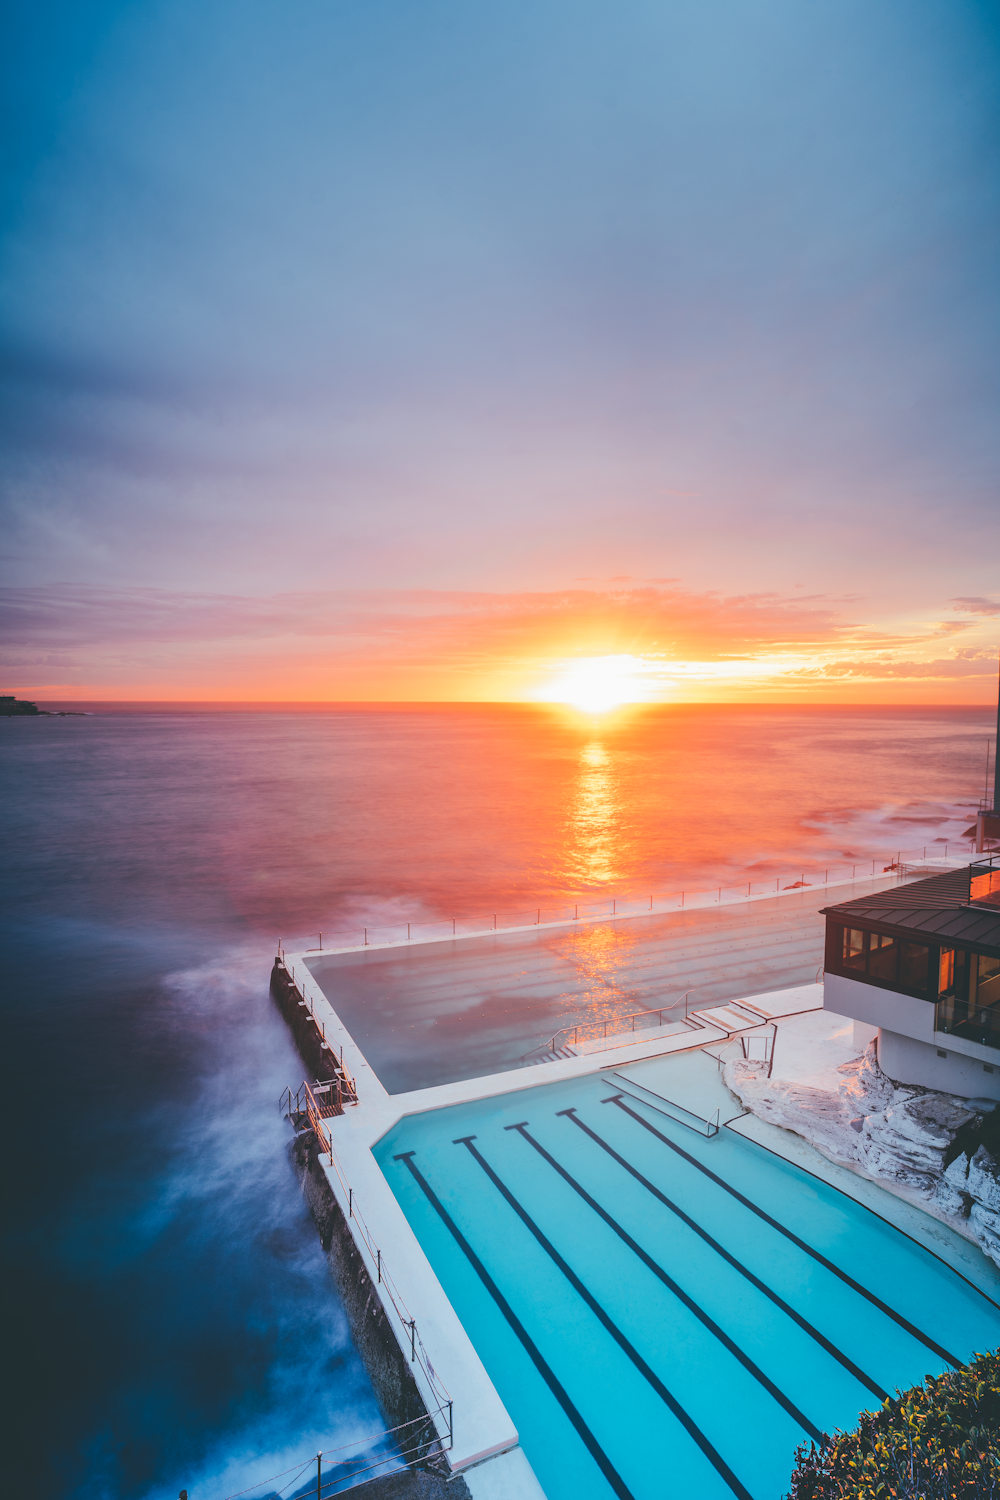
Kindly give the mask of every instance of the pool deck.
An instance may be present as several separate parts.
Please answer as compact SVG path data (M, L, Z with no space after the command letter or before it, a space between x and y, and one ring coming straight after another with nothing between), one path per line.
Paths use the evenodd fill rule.
M720 1124L832 1185L929 1250L992 1299L1000 1303L1000 1273L977 1248L922 1211L826 1159L800 1137L748 1115L725 1087L714 1051L722 1051L732 1038L781 1026L781 1020L822 1010L823 984L808 983L756 992L753 979L761 969L759 952L744 958L744 988L709 998L691 1019L698 1029L668 1024L636 1035L611 1033L604 1046L544 1062L391 1094L315 979L316 953L285 954L286 967L315 980L308 996L328 1041L357 1081L358 1103L327 1123L335 1154L318 1159L366 1263L374 1270L373 1243L381 1252L380 1262L412 1317L437 1376L454 1399L452 1448L448 1456L454 1473L461 1472L476 1500L546 1500L519 1443L517 1430L376 1161L372 1148L404 1117L609 1071L668 1097L707 1120L718 1108ZM411 1336L389 1298L382 1300L401 1347L408 1350ZM439 1402L417 1363L412 1367L429 1411ZM476 940L460 939L411 947L450 948ZM818 892L806 896L815 914ZM357 1228L359 1214L371 1241Z

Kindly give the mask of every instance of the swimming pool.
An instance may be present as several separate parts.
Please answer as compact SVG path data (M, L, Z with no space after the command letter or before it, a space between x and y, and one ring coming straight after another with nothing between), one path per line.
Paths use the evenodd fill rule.
M709 1140L661 1112L619 1078L597 1075L406 1117L376 1144L376 1158L518 1429L524 1450L550 1500L660 1500L665 1495L775 1500L786 1492L795 1448L802 1440L856 1421L859 1410L1000 1342L1000 1309L931 1253L830 1185L726 1129Z

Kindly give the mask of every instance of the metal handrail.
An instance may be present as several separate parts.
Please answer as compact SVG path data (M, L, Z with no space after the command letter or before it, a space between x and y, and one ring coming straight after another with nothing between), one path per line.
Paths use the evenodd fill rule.
M315 1086L305 1082L294 1094L287 1087L282 1093L279 1108L287 1101L305 1101L305 1108L297 1109L297 1113L306 1115L324 1154L328 1156L332 1168L337 1174L347 1205L347 1216L357 1224L359 1232L354 1234L355 1242L367 1250L378 1285L385 1287L389 1302L397 1317L411 1348L411 1362L418 1365L439 1408L451 1410L452 1398L433 1368L417 1328L415 1318L411 1315L388 1270L382 1253L358 1207L353 1188L348 1181L334 1148L332 1138L324 1123L315 1099Z
M294 965L290 970L285 963L283 954L280 950L275 961L283 968L293 991L298 997L300 1003L306 1006L316 1027L322 1042L329 1052L341 1086L343 1096L349 1103L357 1104L358 1098L356 1081L344 1061L343 1048L341 1044L339 1057L326 1041L325 1025L316 1014L315 1001L308 995L304 982L295 980Z
M603 1021L583 1022L559 1030L547 1041L541 1043L526 1054L525 1059L537 1052L556 1051L556 1044L572 1046L580 1041L580 1032L592 1028L602 1028L600 1033L601 1039L606 1040L609 1026L616 1028L609 1033L613 1036L626 1031L636 1032L635 1020L654 1015L659 1017L657 1025L671 1024L681 1017L670 1017L669 1013L684 1003L684 1021L690 1024L688 1000L691 992L690 989L672 1005L628 1014ZM560 1037L568 1039L572 1034L572 1041L559 1041ZM654 1025L639 1030L655 1030ZM664 1014L668 1014L668 1021L663 1020ZM630 1021L632 1026L628 1027L623 1024ZM588 1036L584 1040L591 1040L596 1038Z
M421 1461L437 1446L443 1453L453 1448L453 1417L452 1404L450 1400L437 1409L380 1433L310 1455L281 1473L264 1479L225 1499L238 1500L280 1479L285 1479L289 1473L295 1474L294 1484L312 1464L316 1464L316 1495L333 1495L340 1485L352 1489L368 1483L377 1476L373 1471L395 1462ZM322 1460L333 1460L340 1467L353 1461L349 1458L337 1458L350 1450L364 1447L373 1450L377 1444L384 1444L388 1438L392 1441L394 1450L354 1471L324 1480L322 1476ZM447 1429L447 1443L443 1442L433 1421L436 1416L443 1416ZM425 1436L428 1424L434 1434L432 1438ZM415 1440L411 1442L408 1435L412 1429Z
M361 939L359 946L371 946L377 933L396 934L378 941L393 942L413 941L418 929L436 928L452 930L426 935L432 940L502 931L499 918L504 916L504 927L540 926L543 911L549 923L637 916L659 909L666 911L683 909L692 898L711 896L714 904L723 904L723 895L735 902L768 895L777 896L812 886L828 885L830 876L851 870L851 879L869 879L880 874L899 873L904 861L926 861L928 845L919 850L899 851L867 861L826 866L822 871L806 869L804 859L799 870L763 879L701 889L637 895L622 893L611 896L565 903L549 909L539 907L503 913L493 912L481 917L457 917L425 918L370 928L366 926L318 934L318 946L303 946L303 953L325 953L355 945L351 940ZM950 843L945 843L941 857L947 859ZM456 932L459 920L463 923L463 934ZM796 877L790 884L782 885L791 875ZM312 944L315 933L303 941ZM965 840L954 840L958 848ZM279 940L279 953L284 951Z
M719 1133L719 1107L710 1117L706 1118L668 1098L630 1079L624 1080L621 1075L612 1071L611 1078L603 1080L614 1088L670 1119L708 1138L712 1138ZM681 1119L649 1101L654 1098L687 1118ZM648 1095L649 1099L641 1098L640 1095ZM629 1087L622 1087L622 1083L627 1083Z

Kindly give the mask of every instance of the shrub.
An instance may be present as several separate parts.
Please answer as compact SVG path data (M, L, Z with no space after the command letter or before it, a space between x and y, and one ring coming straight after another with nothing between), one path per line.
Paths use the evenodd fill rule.
M856 1428L798 1448L788 1500L1000 1500L1000 1351L977 1355L970 1364L938 1377L927 1376L924 1382L885 1401L878 1411L863 1413Z

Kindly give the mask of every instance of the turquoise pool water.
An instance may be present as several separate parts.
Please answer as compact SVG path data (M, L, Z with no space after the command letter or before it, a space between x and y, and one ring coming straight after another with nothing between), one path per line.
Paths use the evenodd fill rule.
M550 1500L662 1500L663 1496L776 1500L786 1492L796 1445L821 1431L854 1424L861 1408L1000 1341L1000 1309L925 1249L835 1189L728 1130L708 1140L598 1076L405 1118L376 1147L377 1159L520 1432L522 1444Z

